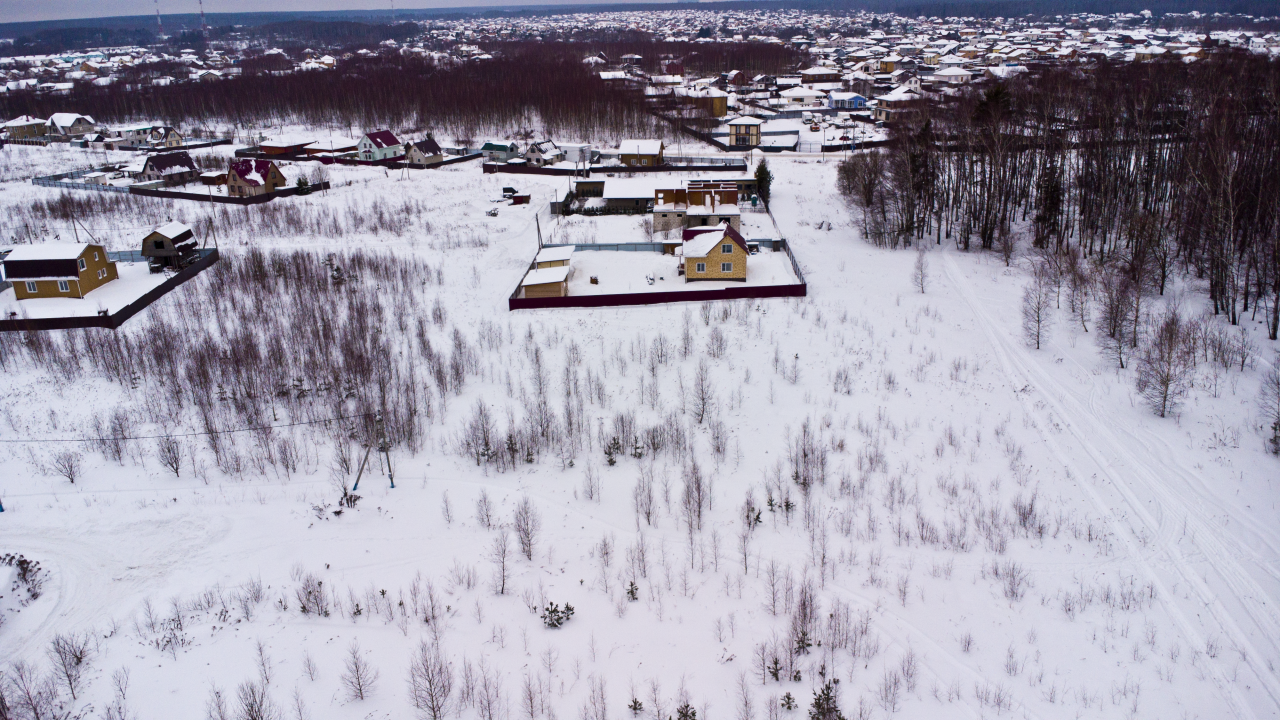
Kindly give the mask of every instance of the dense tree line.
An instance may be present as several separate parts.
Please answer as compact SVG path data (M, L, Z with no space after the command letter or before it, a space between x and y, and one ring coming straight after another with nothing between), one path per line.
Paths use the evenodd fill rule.
M581 62L581 54L566 50L538 52L531 48L516 48L493 60L443 67L423 59L395 56L346 61L335 70L285 74L256 73L210 83L177 83L167 86L142 85L133 90L79 86L68 97L52 98L32 93L10 93L0 100L0 116L45 115L71 107L106 123L148 118L185 126L225 122L247 127L285 123L352 127L356 129L390 128L436 130L465 139L492 132L541 127L551 134L565 134L586 139L660 133L659 122L645 111L639 90L607 84Z
M1164 294L1172 272L1186 269L1205 282L1214 311L1235 325L1245 313L1264 313L1271 340L1280 329L1280 64L1246 53L1216 53L1199 62L1104 64L1088 71L1063 67L971 91L940 107L923 111L898 125L886 150L856 154L840 166L840 189L861 212L865 233L874 242L890 247L927 240L1000 251L1008 260L1022 240L1058 265L1108 270L1122 295Z

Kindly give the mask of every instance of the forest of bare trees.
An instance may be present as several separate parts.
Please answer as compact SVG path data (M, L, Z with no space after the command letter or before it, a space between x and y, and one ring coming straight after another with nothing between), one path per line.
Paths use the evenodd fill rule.
M1137 321L1144 297L1165 294L1173 273L1186 271L1207 290L1212 309L1233 325L1245 318L1264 318L1271 340L1280 335L1280 64L1246 53L1217 53L1200 62L1104 64L1087 71L1064 66L985 88L920 113L898 125L886 151L855 154L839 167L840 190L859 211L866 237L887 248L924 241L952 241L964 249L1001 250L1008 258L1017 244L1029 245L1068 287L1072 310L1088 331L1088 309L1077 306L1096 296L1104 299L1103 330L1112 338Z
M149 77L125 77L123 83L136 83L137 89L99 88L84 83L67 97L53 98L31 92L0 94L0 116L45 115L70 107L104 122L121 122L133 119L159 120L182 126L231 123L243 127L296 123L358 129L390 128L439 132L461 139L477 139L488 133L531 131L592 141L613 140L626 136L661 137L670 134L670 127L647 111L641 89L605 82L582 58L590 52L604 52L614 59L634 49L652 56L648 62L658 68L657 46L632 43L496 43L491 60L443 66L429 60L397 55L347 59L334 70L281 74L254 71L223 81L152 86ZM660 46L664 53L683 58L689 68L718 72L737 67L749 72L777 72L797 65L798 54L787 48L758 43L718 46L671 43ZM139 73L159 72L148 67Z

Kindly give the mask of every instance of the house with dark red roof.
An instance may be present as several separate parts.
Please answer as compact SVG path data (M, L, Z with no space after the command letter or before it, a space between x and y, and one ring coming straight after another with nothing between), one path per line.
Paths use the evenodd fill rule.
M388 130L381 130L365 134L358 143L358 156L360 160L370 161L391 160L399 159L405 155L405 149L402 143Z
M198 175L198 169L195 163L186 151L179 151L152 155L146 158L141 171L135 179L140 182L162 181L167 185L181 185L191 181Z
M231 162L227 176L227 194L232 197L247 197L271 193L285 186L287 181L274 162L260 159L238 159Z

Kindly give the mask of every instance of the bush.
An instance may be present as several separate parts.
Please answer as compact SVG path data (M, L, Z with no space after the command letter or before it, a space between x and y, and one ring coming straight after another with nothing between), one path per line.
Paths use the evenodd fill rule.
M544 623L547 628L555 629L560 627L571 619L574 613L574 607L566 602L562 610L556 603L551 603L545 607L541 617Z

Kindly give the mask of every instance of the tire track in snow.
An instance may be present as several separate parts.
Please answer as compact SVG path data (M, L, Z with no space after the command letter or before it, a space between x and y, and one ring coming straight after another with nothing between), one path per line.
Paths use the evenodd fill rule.
M1097 469L1126 504L1128 512L1121 514L1112 509L1051 433L1041 431L1042 438L1064 466L1074 470L1080 487L1084 489L1100 512L1107 517L1148 579L1160 589L1161 599L1186 636L1204 647L1206 639L1198 632L1164 581L1141 551L1134 529L1124 518L1139 522L1142 530L1155 534L1161 553L1160 561L1186 585L1234 645L1248 653L1243 662L1254 674L1273 704L1280 705L1280 682L1253 665L1259 655L1248 633L1244 632L1205 581L1186 561L1176 543L1168 540L1159 519L1151 514L1094 439L1099 438L1126 464L1124 476L1140 481L1142 490L1155 498L1158 511L1163 515L1167 506L1180 507L1188 523L1203 524L1188 507L1162 490L1158 478L1131 453L1104 435L1084 429L1111 425L1105 419L1081 407L1043 370L1019 357L1024 350L1015 347L996 327L957 267L951 252L944 253L944 271L949 282L956 288L992 344L995 355L1008 376L1031 388L1057 415L1059 421ZM1200 532L1217 552L1215 568L1237 603L1262 632L1262 637L1280 637L1273 611L1266 605L1269 599L1206 528ZM1235 716L1257 718L1256 713L1216 661L1208 660L1214 679ZM1028 400L1018 393L1025 407Z

